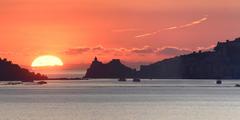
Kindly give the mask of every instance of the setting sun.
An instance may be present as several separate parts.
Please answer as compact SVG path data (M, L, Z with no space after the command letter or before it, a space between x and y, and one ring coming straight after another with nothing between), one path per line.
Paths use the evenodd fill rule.
M45 56L40 56L35 59L33 60L35 61L33 61L31 66L34 67L38 67L53 66L62 66L63 64L62 60L59 58L55 56L49 55L43 55Z

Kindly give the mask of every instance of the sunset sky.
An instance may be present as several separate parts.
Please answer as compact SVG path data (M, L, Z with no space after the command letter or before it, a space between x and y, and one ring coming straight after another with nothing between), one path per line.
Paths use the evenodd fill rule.
M224 41L227 39L233 39L240 36L240 4L239 0L95 0L92 2L88 0L0 0L0 57L5 57L14 62L22 65L29 66L36 57L48 54L55 55L61 58L65 65L76 64L86 64L91 62L95 55L104 61L108 61L114 58L118 58L133 64L133 63L144 62L149 63L173 56L190 52L190 51L202 49L209 49L219 41Z

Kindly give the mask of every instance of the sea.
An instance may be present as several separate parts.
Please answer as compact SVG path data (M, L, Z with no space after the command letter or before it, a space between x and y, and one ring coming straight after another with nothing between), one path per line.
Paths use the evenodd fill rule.
M223 80L222 84L216 84L216 80L190 80L182 79L178 80L174 79L142 79L141 82L134 82L130 79L125 82L120 82L116 79L90 79L88 80L60 80L46 81L49 83L45 85L35 85L26 83L17 85L10 85L0 84L0 120L239 120L240 110L240 88L234 86L236 84L240 84L240 80Z

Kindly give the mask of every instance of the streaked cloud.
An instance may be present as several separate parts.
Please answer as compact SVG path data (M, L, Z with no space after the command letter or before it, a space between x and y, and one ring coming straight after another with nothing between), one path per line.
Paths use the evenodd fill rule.
M217 45L211 45L207 47L197 47L197 49L195 50L200 51L198 50L205 51L213 51L215 46Z
M148 33L145 33L140 35L134 36L137 38L145 37L154 35L159 33L163 31L165 31L179 29L187 28L192 26L200 24L208 20L208 16L206 14L206 16L200 19L190 22L190 23L177 26L167 27L169 28L164 28L160 30Z
M98 46L91 48L91 50L96 51L100 51L104 50L104 47L102 45L98 45Z
M153 48L149 46L145 46L142 48L133 48L129 51L131 52L140 54L144 54L153 53L154 52L154 48Z
M75 55L84 53L90 51L90 48L86 47L78 47L76 48L71 48L63 52L66 54L69 55Z
M180 28L184 28L189 27L195 25L200 24L205 21L208 20L208 16L205 17L200 19L192 22L192 23L187 24L183 25L180 26L175 28L175 29Z
M187 49L183 48L173 47L162 47L164 48L157 49L156 52L157 54L161 54L169 56L173 56L187 54L192 52L192 50Z
M198 50L205 51L211 51L214 47L215 46L202 47L198 47L194 49L183 48L175 46L170 46L158 47L160 48L147 45L142 47L126 48L108 48L101 45L99 45L95 47L81 47L71 48L63 52L65 53L65 54L70 56L83 55L102 56L110 58L120 57L129 57L129 58L138 56L139 57L145 56L146 57L150 57L154 56L160 60L164 58L167 58L180 55L188 54L194 51L200 51Z
M147 33L135 36L135 37L139 38L142 37L151 36L156 34L160 32L161 31L157 31L155 32Z
M105 53L109 51L110 50L105 48L101 45L98 45L94 47L78 47L70 48L62 52L67 55L78 55L88 53L93 53L97 54L101 53Z

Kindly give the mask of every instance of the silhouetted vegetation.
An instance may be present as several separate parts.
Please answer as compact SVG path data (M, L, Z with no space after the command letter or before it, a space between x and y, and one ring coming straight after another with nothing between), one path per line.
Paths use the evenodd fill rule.
M0 58L0 81L17 81L30 82L36 80L41 80L48 79L48 77L39 73L30 72L30 71L24 68L22 68L18 65L17 64L13 64L12 62L7 60L7 59L3 58L5 59Z

